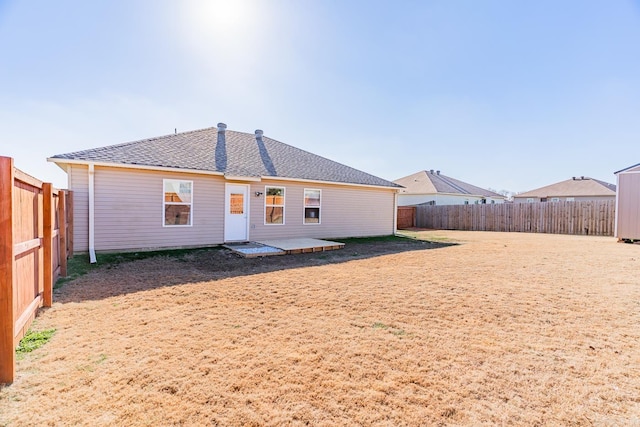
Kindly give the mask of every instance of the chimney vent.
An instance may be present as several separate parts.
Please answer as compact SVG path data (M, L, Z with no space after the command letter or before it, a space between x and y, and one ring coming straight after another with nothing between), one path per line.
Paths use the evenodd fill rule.
M437 170L436 173L438 175L440 175L440 170Z
M430 171L430 174L434 174L434 170L432 168Z
M254 131L256 132L255 133L256 139L262 139L263 135L263 130L258 129Z
M575 182L576 178L575 175L574 177L573 175L572 180L574 180Z
M586 178L583 176L581 176L581 179L583 180Z
M224 123L218 123L217 126L218 132L223 133L224 133L227 127L228 126Z

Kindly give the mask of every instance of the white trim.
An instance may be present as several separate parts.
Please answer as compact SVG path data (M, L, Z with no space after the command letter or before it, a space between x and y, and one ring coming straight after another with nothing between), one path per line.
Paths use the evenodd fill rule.
M229 181L235 181L248 182L246 181L253 182L260 182L261 178L260 177L250 176L240 176L228 175L224 174L224 178Z
M264 194L263 213L262 211L263 219L263 224L266 226L281 226L286 224L286 187L282 186L270 185L265 185L264 190ZM273 188L282 189L283 191L282 219L282 223L267 223L266 219L267 197L267 188ZM269 205L275 207L280 207L280 205Z
M133 169L149 170L167 172L185 173L194 174L208 175L225 176L222 172L198 170L180 168L155 166L137 165L133 165L117 163L101 162L89 162L82 160L59 159L53 158L48 158L47 161L55 163L59 166L62 164L70 164L85 165L94 164L95 166L106 167Z
M339 182L333 181L326 181L316 180L297 178L277 177L269 176L262 176L263 181L264 180L282 181L297 182L328 185L369 188L384 189L398 191L402 189L402 187L393 187L373 185L364 184L348 183Z
M354 187L358 187L383 189L398 191L403 187L393 187L378 185L336 182L338 181L327 181L296 178L265 176L257 177L235 176L226 176L223 172L200 170L158 166L136 165L132 165L119 163L99 162L88 162L84 160L47 158L48 162L56 163L60 167L65 164L72 164L87 165L91 163L97 166L132 169L150 170L159 171L194 174L222 176L227 180L258 182L265 180L296 182L320 184Z
M88 223L88 240L90 263L96 263L97 261L95 253L95 194L94 185L95 187L94 179L95 171L93 163L89 163L88 166L88 216L89 214Z
M616 174L616 175L625 174L640 174L640 170L635 171L631 170L627 171L621 171ZM636 167L638 167L637 165Z
M223 238L224 242L245 241L249 241L250 227L250 200L251 188L249 184L237 183L225 183L224 210L225 208L224 215ZM246 194L245 195L244 200L246 204L244 213L245 217L246 228L245 233L245 239L235 240L227 240L227 218L230 207L230 202L228 190L229 186L236 186L245 187Z
M194 182L191 180L174 179L170 178L164 178L162 186L162 224L163 228L176 228L193 227L194 219L193 217L194 213ZM189 224L166 224L166 216L165 209L166 203L165 196L166 198L165 184L167 181L171 181L181 183L190 183L190 192L191 200L188 204L190 206L189 217ZM188 205L185 203L169 203L176 205Z
M322 189L314 188L304 188L303 191L303 216L302 214L303 225L310 225L312 226L321 225L322 217L322 202L323 198L322 193ZM320 202L319 206L307 206L305 202L305 195L307 191L319 191ZM312 209L318 209L318 223L312 222L306 222L305 212L307 208Z

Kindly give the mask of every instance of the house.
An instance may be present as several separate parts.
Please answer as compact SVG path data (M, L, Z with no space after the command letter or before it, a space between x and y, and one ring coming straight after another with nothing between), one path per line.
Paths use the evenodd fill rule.
M395 232L396 195L399 185L264 136L260 129L253 134L228 130L223 122L214 127L59 155L48 158L68 173L68 188L74 192L74 248L78 251L118 251L166 248L197 247L259 239L352 237L359 236L390 235Z
M616 190L616 186L602 181L587 177L582 176L580 177L573 177L570 179L536 189L515 195L513 198L514 203L554 202L561 201L598 201L615 200Z
M499 203L504 203L505 197L496 193L441 174L439 170L423 170L402 178L395 180L394 183L403 186L398 196L398 206L407 206L427 203L435 205L443 205Z
M640 240L640 163L634 165L616 172L617 182L615 236L620 240Z

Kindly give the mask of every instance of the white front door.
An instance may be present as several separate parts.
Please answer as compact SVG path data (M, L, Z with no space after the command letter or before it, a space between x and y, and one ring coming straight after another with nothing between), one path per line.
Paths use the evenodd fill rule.
M224 237L224 241L246 241L248 237L248 185L236 184L226 184L225 199L225 214Z

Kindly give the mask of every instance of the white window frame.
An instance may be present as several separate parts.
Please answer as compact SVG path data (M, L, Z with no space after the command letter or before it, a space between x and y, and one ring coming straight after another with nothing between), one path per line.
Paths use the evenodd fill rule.
M553 197L549 200L552 202L560 202L560 198L558 197Z
M535 201L535 199L533 198L527 198L526 201L528 203L534 203Z
M193 227L194 217L194 211L193 207L194 203L194 184L192 180L172 179L163 179L162 194L162 223L163 227L167 227L171 228L178 227ZM180 184L185 183L189 183L190 187L191 200L189 203L181 202L166 202L165 198L166 190L166 182L172 182ZM165 209L166 205L187 205L190 207L189 224L166 224L166 213Z
M323 197L322 194L322 190L317 188L304 188L303 195L303 216L302 214L303 225L312 225L310 226L320 225L322 220L322 201ZM319 206L307 206L305 202L306 196L306 191L318 191L319 193L320 201ZM306 217L305 213L307 208L314 209L318 208L318 222L306 222Z
M286 200L286 187L270 185L265 185L264 192L264 200L263 217L264 225L269 226L280 226L285 225L286 219L285 214L286 208L285 210ZM282 207L282 223L269 223L266 221L267 217L266 212L267 207ZM273 188L282 190L283 201L282 205L267 205L268 189Z
M568 202L573 202L575 201L575 197L567 197L566 200Z

